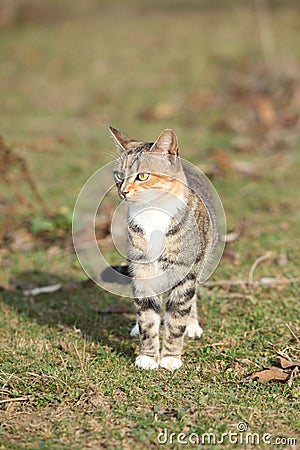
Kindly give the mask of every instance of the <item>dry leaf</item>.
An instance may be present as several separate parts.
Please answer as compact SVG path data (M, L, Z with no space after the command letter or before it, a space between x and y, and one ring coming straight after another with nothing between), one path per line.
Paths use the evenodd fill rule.
M127 313L131 311L129 307L127 305L123 304L110 304L112 305L108 305L99 311L100 314L118 313L122 314L123 313Z
M284 382L288 380L290 376L290 374L285 372L281 369L276 367L269 367L269 368L259 371L254 372L246 377L249 380L254 380L260 382L279 381Z
M276 358L282 368L285 369L289 368L300 367L300 361L294 361L288 360L285 358L281 356L279 356Z
M265 382L274 381L287 382L290 387L298 373L300 365L300 361L294 361L287 359L280 355L276 358L276 363L281 367L275 366L268 367L260 371L256 371L250 374L243 379L246 380L255 380L259 382Z

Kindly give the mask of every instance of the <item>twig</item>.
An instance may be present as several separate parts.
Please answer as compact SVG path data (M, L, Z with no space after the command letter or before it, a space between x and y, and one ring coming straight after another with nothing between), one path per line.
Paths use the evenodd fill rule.
M66 363L62 356L63 355L59 355L61 360L64 367L65 373L65 382L68 386L67 380L68 382L68 372Z
M277 355L278 355L284 358L289 361L292 361L292 359L290 358L288 354L284 353L284 350L283 352L277 351Z
M51 293L53 293L61 289L62 287L61 283L57 283L57 284L46 286L36 287L32 289L22 291L25 296L36 296L40 294Z
M275 285L285 285L300 282L300 277L292 278L275 278L266 277L259 279L253 279L253 286L264 285L272 286ZM249 286L249 279L247 280L222 280L214 282L209 281L204 283L203 282L203 286L211 288L212 287L221 287L244 286Z
M265 255L261 256L255 260L250 269L248 279L248 284L253 286L253 279L254 273L259 263L272 257L272 252L267 252Z
M25 396L27 397L23 396L25 397L20 397L12 398L8 399L0 400L0 404L12 402L25 401L31 400L32 396Z
M285 324L291 333L298 343L300 343L300 341L298 337L291 328L287 322L286 324Z
M239 237L239 233L238 233L234 231L232 232L231 232L225 235L225 241L226 243L230 243L236 241Z
M53 375L46 374L42 372L42 374L38 374L33 372L26 372L26 374L27 374L34 377L39 378L47 377L48 378L53 379L63 384L69 388L70 390L70 386L63 380L58 377L57 377Z
M215 343L204 345L203 344L202 348L214 347L219 346L223 346L224 344L224 346L228 345L228 343L222 342L215 342Z
M85 348L85 339L84 341L84 345L83 356L83 360L78 350L77 345L74 344L74 348L80 364L81 369L83 373L86 385L89 386L89 382L86 371L84 366Z
M238 293L226 293L225 296L226 298L239 299L244 299L251 300L252 298L252 296L250 295Z
M290 376L287 383L289 387L291 387L293 383L293 382L297 375L299 371L299 367L295 366L292 370L290 374Z

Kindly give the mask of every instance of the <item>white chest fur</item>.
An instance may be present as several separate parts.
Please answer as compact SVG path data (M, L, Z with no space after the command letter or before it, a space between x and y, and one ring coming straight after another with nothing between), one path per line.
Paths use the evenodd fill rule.
M152 233L157 231L161 233L165 234L169 227L172 216L167 212L161 209L154 207L147 207L145 208L129 208L129 216L144 232L147 240L150 240Z
M149 246L143 250L148 254L148 258L153 262L156 261L163 251L165 244L166 237L165 236L170 224L172 217L165 211L157 208L151 207L146 208L138 210L133 212L131 209L132 219L133 217L134 221L143 231Z
M128 210L129 219L133 219L136 224L142 228L148 240L153 232L157 231L165 234L170 224L170 222L180 207L184 206L183 198L166 193L157 200L151 197L149 192L149 196L144 199L145 201L140 204L130 204Z
M170 223L177 211L183 204L182 199L170 195L169 196L165 196L164 201L156 202L152 202L152 206L130 205L128 211L129 219L133 219L136 224L142 229L150 246L147 250L150 250L151 259L155 261L161 253L165 245L165 237L170 225Z

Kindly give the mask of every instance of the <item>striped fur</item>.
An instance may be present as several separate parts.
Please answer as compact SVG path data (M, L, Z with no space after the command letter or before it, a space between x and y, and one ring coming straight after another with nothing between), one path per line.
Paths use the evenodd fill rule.
M199 195L196 195L192 187L197 181L193 174L189 179L189 174L184 171L178 156L177 138L172 130L165 130L154 143L145 143L131 139L114 129L110 129L120 152L114 171L116 185L122 198L128 203L128 240L127 253L137 316L137 325L133 332L139 331L140 339L140 354L136 361L136 365L146 369L160 366L172 370L180 367L184 335L191 337L200 337L202 331L199 325L197 315L197 290L199 274L205 265L213 243L213 207L209 211ZM160 353L159 338L163 292L168 292L165 304L164 333L162 348ZM137 178L140 173L150 175L143 183ZM153 249L160 241L159 253L153 259ZM153 233L153 225L157 218L157 230Z

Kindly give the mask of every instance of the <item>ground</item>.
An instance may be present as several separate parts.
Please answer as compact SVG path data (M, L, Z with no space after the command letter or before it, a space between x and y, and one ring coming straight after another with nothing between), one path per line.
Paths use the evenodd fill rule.
M276 3L274 8L233 1L212 5L207 2L134 1L110 4L87 2L90 8L72 11L62 2L67 14L56 3L40 14L34 1L32 14L12 14L2 25L0 45L1 61L0 73L1 95L0 119L2 136L0 172L2 176L0 274L0 336L1 348L0 449L75 449L190 448L203 433L214 433L206 438L203 448L270 448L267 432L276 448L296 448L291 438L299 438L299 378L292 383L244 381L245 375L271 365L279 353L299 360L299 206L299 115L300 105L299 68L299 7L297 2ZM204 332L200 340L185 340L182 369L171 373L163 370L145 371L135 368L133 363L138 351L138 341L128 336L135 319L131 299L113 295L88 282L73 250L71 238L71 215L79 190L91 174L112 158L113 144L108 131L109 124L140 140L154 140L164 128L172 127L178 135L181 154L206 172L220 194L226 212L228 233L231 237L219 266L207 285L199 290L199 319ZM57 284L63 285L59 291L35 296L23 294L29 288ZM261 443L246 443L246 433L257 433ZM222 433L238 433L238 445L225 435L221 444ZM107 239L106 221L99 225L100 238ZM107 252L114 262L115 255L108 245Z

